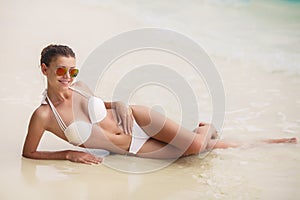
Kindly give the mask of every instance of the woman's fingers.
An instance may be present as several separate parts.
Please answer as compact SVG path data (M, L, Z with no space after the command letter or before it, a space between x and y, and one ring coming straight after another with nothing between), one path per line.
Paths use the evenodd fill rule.
M133 117L131 116L127 116L126 118L126 122L127 122L125 126L126 126L125 129L127 130L127 134L131 134L130 135L132 134L133 122Z
M83 163L85 164L89 164L89 165L93 164L97 164L101 163L102 159L100 159L96 157L94 158L83 159Z
M128 135L127 130L127 124L126 115L123 114L122 116L120 113L117 113L118 123L118 125L122 125L122 128L126 135L127 133Z
M93 159L93 162L96 164L98 164L102 162L102 158L95 157L95 159Z
M132 112L132 109L128 106L123 103L120 102L116 104L116 111L118 123L118 125L121 125L123 130L125 134L131 134L132 132L133 120L134 120Z
M117 116L118 125L121 125L122 123L122 119L119 113L116 114Z
M128 116L128 131L131 136L132 134L133 124L134 118L133 114L132 109L131 107L128 107L128 113L129 111Z
M97 162L93 160L85 160L81 163L92 165L93 164L100 164L100 162Z
M102 158L97 157L91 154L86 152L76 151L71 151L69 154L67 159L73 162L88 164L98 164L102 162Z
M122 127L125 133L126 134L130 134L131 136L133 123L133 119L132 117L127 115L128 116L124 116L122 119Z
M91 154L87 153L80 158L82 159L79 159L79 162L86 164L90 164L89 165L93 164L97 164L101 163L102 159L103 158L99 158Z
M88 160L92 162L98 164L96 163L100 163L102 160L102 158L99 158L91 154L89 154L89 156Z
M123 130L125 133L126 135L127 133L127 123L126 116L123 116L122 119L122 126Z
M129 115L129 117L127 117L127 130L128 134L132 135L131 134L132 130L131 132L131 128L132 124L131 126L132 122L131 123L132 119Z
M130 135L132 135L133 124L133 120L134 120L133 116L131 113L130 120L130 124L129 128L130 132Z

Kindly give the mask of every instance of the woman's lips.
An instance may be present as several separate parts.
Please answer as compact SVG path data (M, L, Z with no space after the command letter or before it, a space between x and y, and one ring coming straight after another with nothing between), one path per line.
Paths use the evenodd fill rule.
M72 81L66 80L60 80L58 81L65 85L67 85Z

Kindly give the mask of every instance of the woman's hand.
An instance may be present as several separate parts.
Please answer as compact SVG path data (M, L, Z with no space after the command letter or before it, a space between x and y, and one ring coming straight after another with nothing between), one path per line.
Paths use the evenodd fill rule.
M133 119L132 109L124 103L117 101L119 102L114 102L115 104L114 108L115 107L117 118L120 126L121 124L125 133L131 135L132 132L133 122L134 117Z
M91 165L92 164L98 164L102 162L102 159L95 156L91 154L85 152L77 151L68 151L68 153L66 155L66 159L73 162L82 163Z

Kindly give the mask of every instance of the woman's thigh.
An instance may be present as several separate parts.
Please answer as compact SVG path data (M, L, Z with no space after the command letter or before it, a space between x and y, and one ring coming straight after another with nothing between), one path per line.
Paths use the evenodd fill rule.
M151 109L144 106L131 106L133 113L135 119L139 126L151 137L157 140L165 143L170 144L178 148L182 151L187 150L194 141L197 134L184 128L178 124L159 113Z
M164 159L178 158L182 156L184 153L183 151L169 144L164 143L154 139L151 138L147 140L147 141L138 152L135 156L147 158Z

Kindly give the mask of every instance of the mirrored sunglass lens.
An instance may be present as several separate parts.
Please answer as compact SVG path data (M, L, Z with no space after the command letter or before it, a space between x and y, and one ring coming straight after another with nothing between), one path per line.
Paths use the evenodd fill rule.
M62 76L66 73L67 69L65 68L58 68L56 69L56 73L58 76Z
M78 69L71 69L70 72L69 72L71 77L76 77L78 75L79 71Z

